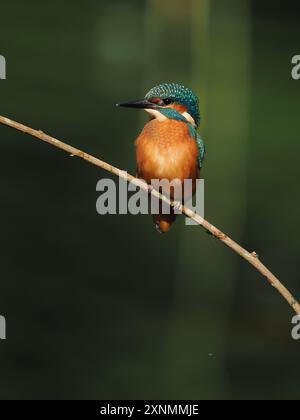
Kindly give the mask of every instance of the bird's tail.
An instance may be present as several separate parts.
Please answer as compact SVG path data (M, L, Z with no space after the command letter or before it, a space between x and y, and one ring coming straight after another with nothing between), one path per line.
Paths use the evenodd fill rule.
M153 219L156 229L161 233L166 233L170 230L171 226L174 222L176 218L176 214L159 214L157 215L153 215Z

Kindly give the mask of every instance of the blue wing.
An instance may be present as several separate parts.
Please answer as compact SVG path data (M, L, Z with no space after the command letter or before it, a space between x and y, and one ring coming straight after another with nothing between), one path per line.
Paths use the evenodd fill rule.
M206 151L204 142L198 133L196 135L196 140L199 152L198 161L199 170L201 168L202 168L204 162Z
M206 153L205 145L204 142L201 137L197 132L195 128L190 123L188 124L189 128L191 137L195 139L198 147L199 152L198 159L198 165L199 169L201 169L203 165Z

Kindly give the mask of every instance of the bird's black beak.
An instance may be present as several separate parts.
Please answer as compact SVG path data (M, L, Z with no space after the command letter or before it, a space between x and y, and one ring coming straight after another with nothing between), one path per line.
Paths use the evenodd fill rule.
M157 104L155 104L149 101L145 100L140 100L138 101L133 101L122 103L117 104L117 106L124 107L142 109L156 109L158 108Z

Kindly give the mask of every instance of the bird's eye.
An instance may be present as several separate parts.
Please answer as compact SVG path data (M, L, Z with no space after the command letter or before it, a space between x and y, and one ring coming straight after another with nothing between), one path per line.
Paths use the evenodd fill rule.
M170 98L167 98L163 100L163 103L166 105L168 105L172 103L174 101Z

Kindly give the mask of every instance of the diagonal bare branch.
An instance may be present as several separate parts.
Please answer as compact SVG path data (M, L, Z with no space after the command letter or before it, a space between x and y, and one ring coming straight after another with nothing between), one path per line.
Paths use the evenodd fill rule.
M203 228L244 259L261 273L264 277L282 296L294 310L296 314L300 315L300 305L289 291L280 281L260 260L258 256L255 252L250 253L224 233L200 216L180 203L173 202L159 193L143 181L127 173L108 163L69 145L39 130L36 130L7 118L0 115L0 123L22 132L52 145L64 151L73 156L81 158L88 162L122 178L127 181L132 183L137 186L173 207L175 206L184 214L193 220Z

